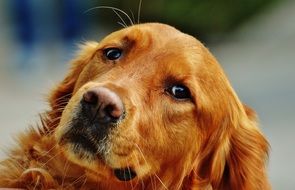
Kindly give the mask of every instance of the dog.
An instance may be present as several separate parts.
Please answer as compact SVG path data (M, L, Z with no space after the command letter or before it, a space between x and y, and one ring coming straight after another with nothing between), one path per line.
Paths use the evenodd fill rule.
M266 190L270 189L266 168L269 144L257 125L255 112L241 102L229 82L218 62L205 46L195 38L168 25L157 23L146 23L131 26L112 33L99 42L88 42L81 46L81 50L71 64L71 68L65 79L54 88L49 96L50 110L41 116L40 126L32 128L19 135L19 145L13 148L7 158L1 162L0 175L0 187L35 189L58 189L147 190Z

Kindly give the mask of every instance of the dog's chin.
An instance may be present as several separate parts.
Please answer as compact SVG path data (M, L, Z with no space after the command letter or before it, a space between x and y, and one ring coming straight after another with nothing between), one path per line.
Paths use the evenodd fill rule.
M88 147L87 148L87 143L83 144L79 143L75 142L77 143L66 143L60 146L64 147L63 148L67 158L78 165L82 166L92 171L92 172L99 173L100 176L109 176L109 173L115 179L121 181L130 181L137 177L137 173L132 167L128 166L123 166L121 167L116 164L116 167L114 164L113 166L106 163L104 158L99 154L97 154L95 150ZM105 174L104 174L100 172L105 172Z
M95 167L99 164L103 164L102 159L97 155L93 152L88 149L89 148L85 149L83 145L75 143L61 143L63 144L59 144L59 145L63 151L64 154L67 159L72 162L80 166L87 168L97 168Z

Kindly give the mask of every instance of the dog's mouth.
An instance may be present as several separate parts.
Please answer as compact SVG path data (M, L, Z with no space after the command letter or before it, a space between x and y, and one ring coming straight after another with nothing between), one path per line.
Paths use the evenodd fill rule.
M129 181L135 178L137 175L135 171L128 167L127 168L115 169L114 170L114 174L117 179L121 181Z
M60 145L64 145L66 144L70 145L71 148L70 149L77 155L82 155L83 152L89 154L87 155L92 155L94 156L98 154L98 146L97 142L94 142L90 136L85 133L79 133L70 131L70 132L67 133L63 135L59 142Z
M97 153L97 149L98 149L96 144L90 140L88 139L90 138L84 135L76 135L71 138L71 143L74 144L75 149L76 148L80 148L84 150L85 151L89 152L93 154L96 154Z
M76 154L81 154L81 149L83 150L82 152L87 151L88 153L95 154L97 150L96 146L90 141L86 139L82 136L80 136L78 141L75 141L74 146L75 147L74 152L76 152ZM129 167L125 167L127 168L121 168L113 169L113 173L116 178L121 181L129 181L133 179L137 176L136 172L131 168ZM88 157L89 159L89 156ZM100 158L101 160L101 157Z
M101 154L99 157L99 151L98 144L94 142L92 142L88 136L84 134L81 133L77 134L72 133L68 133L61 139L60 143L63 144L68 144L68 143L72 145L72 151L77 155L81 157L85 157L85 152L89 160L90 156L89 158L90 154L92 158L93 159L97 158L102 159ZM114 175L118 180L123 181L129 181L133 179L137 176L136 172L130 167L125 167L127 168L120 168L112 169Z

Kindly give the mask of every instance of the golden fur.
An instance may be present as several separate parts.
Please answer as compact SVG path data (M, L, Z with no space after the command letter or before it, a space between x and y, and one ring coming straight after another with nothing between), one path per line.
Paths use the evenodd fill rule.
M243 105L237 96L215 58L198 40L167 25L155 23L135 25L110 34L99 43L89 42L81 47L81 51L72 62L72 66L67 76L51 93L49 98L50 110L45 114L41 116L41 126L28 130L19 136L19 145L11 150L8 159L2 161L0 171L0 187L6 187L34 189L79 189L128 190L132 189L159 190L164 189L175 190L179 189L188 190L265 190L270 189L265 166L268 155L268 144L257 126L255 114L251 109ZM78 156L72 151L70 145L62 144L60 140L66 130L71 127L71 123L82 95L87 89L101 86L112 89L122 100L126 108L127 115L109 135L105 147L107 152L103 160L96 158L90 158ZM189 88L191 95L191 100L179 101L165 93L165 86L173 84L183 84ZM120 181L114 177L113 168L132 167L137 175L134 179L124 182ZM105 48L117 47L123 50L123 56L115 61L106 60L102 52Z

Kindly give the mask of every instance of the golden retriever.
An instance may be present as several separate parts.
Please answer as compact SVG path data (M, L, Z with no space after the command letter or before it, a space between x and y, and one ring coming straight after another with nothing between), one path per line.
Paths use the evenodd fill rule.
M50 109L47 113L41 116L41 125L24 132L19 138L19 145L12 149L8 158L1 162L0 175L0 187L35 189L63 189L144 190L265 190L270 189L265 167L268 156L268 143L257 126L254 111L242 104L215 58L198 40L168 25L156 23L145 23L131 26L108 35L100 42L89 42L81 47L81 51L73 61L70 71L63 81L53 90L49 97Z

